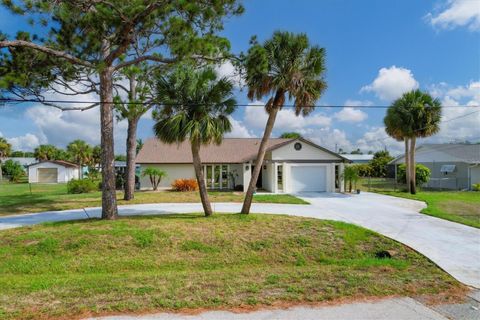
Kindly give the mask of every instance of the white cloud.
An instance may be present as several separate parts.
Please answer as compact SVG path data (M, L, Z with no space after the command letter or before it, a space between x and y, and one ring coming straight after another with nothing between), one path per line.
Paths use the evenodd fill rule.
M367 119L368 115L364 112L358 109L347 107L345 108L344 108L340 111L336 113L335 113L334 117L338 120L342 122L361 122Z
M92 145L100 144L100 106L95 108L83 111L62 111L56 108L39 104L29 108L25 112L25 116L37 126L38 130L36 137L40 144L49 143L60 147L64 147L70 142L76 139L81 139ZM64 104L65 107L84 107L87 105L81 101L99 101L98 95L94 93L79 95L66 96L52 92L45 93L46 100L65 100L74 101L74 103ZM125 153L125 142L128 122L124 121L118 122L115 119L114 126L115 152L120 153ZM28 145L28 141L33 144L33 137L27 137L28 134L21 139L17 138L18 144ZM84 89L81 85L71 84L72 87L80 91ZM69 92L68 88L58 87L59 91ZM60 102L56 104L62 105Z
M307 129L302 135L306 138L314 142L323 147L333 151L337 150L337 151L341 148L344 150L352 150L352 145L344 131L339 129L321 128L317 129Z
M460 86L452 87L446 83L442 83L431 86L430 92L441 100L442 105L448 107L443 109L442 120L439 133L425 140L425 141L438 143L447 142L460 142L468 140L471 141L480 141L480 108L473 108L480 105L480 82L471 82L464 86ZM461 105L464 106L472 106L472 108L464 107L454 108Z
M226 134L225 137L230 138L251 138L256 136L248 130L243 124L242 122L237 120L232 117L230 117L230 121L232 125L232 131Z
M225 77L231 81L232 81L235 86L238 87L243 87L245 84L245 79L239 74L238 69L237 71L235 67L230 61L226 61L220 65L216 66L215 69L219 77Z
M376 151L381 150L387 148L391 154L395 154L394 155L402 153L404 149L404 142L399 142L387 135L383 126L381 127L372 127L369 131L365 132L363 136L355 142L355 147L365 152L372 151Z
M381 68L376 78L372 83L361 88L360 92L374 92L379 99L390 102L400 97L404 93L419 88L419 83L415 79L410 69L400 67L392 66L389 68Z
M436 12L427 14L426 19L433 27L444 29L452 29L456 27L468 27L471 31L476 31L480 30L480 1L476 0L447 0L440 10L436 10Z
M469 99L466 104L475 105L479 105L480 103L480 81L476 82L472 82L469 84L465 86L458 86L447 91L447 95L452 97L455 99L463 99L465 98Z
M26 115L37 127L44 143L53 144L60 147L64 147L70 142L76 139L80 139L84 140L88 143L94 145L100 144L100 109L96 108L84 111L62 111L51 107L38 105L27 109ZM125 144L127 124L125 120L118 123L115 121L114 126L115 148L116 152L125 152Z
M338 121L345 122L362 122L368 118L368 114L358 109L353 108L350 106L368 106L372 105L372 102L367 100L368 101L352 100L348 100L345 102L345 106L349 106L344 108L340 111L334 114L334 119L335 117Z
M35 135L31 133L27 133L26 135L9 138L7 138L7 141L12 145L12 149L14 150L25 151L31 151L43 142L42 141L41 139Z
M275 130L292 131L297 131L310 126L323 127L328 127L331 123L331 118L319 113L315 113L305 117L301 115L300 116L296 116L292 108L285 108L278 112L274 128ZM268 116L263 107L258 105L264 105L264 103L260 101L256 101L249 104L245 109L245 113L244 122L247 127L257 129L264 129Z

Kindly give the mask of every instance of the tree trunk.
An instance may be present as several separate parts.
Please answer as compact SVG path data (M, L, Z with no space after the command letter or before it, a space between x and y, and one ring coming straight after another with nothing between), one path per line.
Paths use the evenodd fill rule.
M130 200L134 199L135 183L136 149L137 142L136 139L136 134L138 122L139 118L135 118L128 121L128 125L126 147L127 156L126 171L126 180L124 194L124 200Z
M411 139L410 156L410 165L411 169L410 182L410 193L412 194L416 194L416 170L415 157L415 153L416 137L412 137Z
M282 98L283 94L282 92L277 92L273 106L268 118L257 156L255 166L251 176L251 178L245 197L241 212L243 214L249 214L253 198L253 194L255 190L257 181L261 170L263 166L263 162L267 147L267 144L273 129L275 122L277 114L280 108L280 105L277 105L278 101Z
M193 164L198 184L202 204L204 211L206 217L211 216L213 212L212 213L211 205L209 200L202 168L202 165L199 153L200 149L200 142L191 141L191 147L193 160Z
M405 144L405 173L406 181L407 191L410 192L411 185L410 184L410 159L409 144L409 140L408 138L404 138Z
M112 220L117 218L118 213L116 199L115 171L114 164L114 140L113 127L114 123L113 110L113 85L112 78L113 70L109 65L100 72L100 97L101 103L100 107L101 119L101 146L102 190L102 219Z

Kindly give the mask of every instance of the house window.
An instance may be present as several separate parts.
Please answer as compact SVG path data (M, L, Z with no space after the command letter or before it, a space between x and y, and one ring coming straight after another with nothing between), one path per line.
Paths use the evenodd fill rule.
M457 166L454 165L442 165L440 171L440 172L445 174L446 176L449 173L453 173L455 171L455 167Z
M283 167L282 165L278 165L277 168L277 190L279 191L283 191Z

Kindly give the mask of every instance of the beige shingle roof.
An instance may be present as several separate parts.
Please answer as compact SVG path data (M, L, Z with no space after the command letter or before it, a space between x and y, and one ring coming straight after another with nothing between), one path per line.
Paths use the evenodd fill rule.
M203 163L241 163L255 158L257 154L261 139L257 138L225 138L220 146L214 144L201 147L200 154ZM192 158L190 144L188 141L178 144L173 144L169 145L162 142L155 138L150 138L145 142L136 159L136 163L192 163ZM268 149L274 148L294 140L290 139L273 138L268 141Z

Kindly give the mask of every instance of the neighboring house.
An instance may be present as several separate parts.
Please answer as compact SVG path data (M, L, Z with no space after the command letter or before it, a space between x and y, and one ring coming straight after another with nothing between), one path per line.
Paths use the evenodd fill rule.
M427 166L431 171L431 178L425 187L434 188L460 190L471 189L472 184L476 184L480 183L480 144L425 144L417 147L415 157L416 162ZM389 162L396 165L404 163L404 154Z
M119 174L125 174L126 170L126 161L114 161L114 165L116 173ZM138 164L136 164L135 169L136 175L139 175L140 173L140 165Z
M257 188L276 193L292 193L304 191L324 191L329 192L342 191L343 185L341 178L344 166L349 160L340 155L328 150L305 139L270 139L260 176L257 182ZM246 191L251 177L251 173L256 164L255 160L261 140L256 138L227 138L219 145L202 146L200 155L204 166L204 171L207 187L211 189L238 189ZM174 180L182 178L195 178L190 146L189 142L167 145L155 138L147 139L137 157L136 162L141 165L142 172L146 167L156 167L167 172L167 177L162 179L160 188L169 188ZM141 177L140 185L142 189L150 189L151 185L148 177Z
M342 154L342 156L346 158L352 162L352 163L357 164L368 163L373 159L374 155L372 154Z
M65 183L73 179L79 179L79 166L76 164L70 162L58 160L49 160L33 164L28 167L28 173L29 183Z
M8 157L3 160L3 162L8 161L6 160L11 160L18 163L23 167L25 172L27 172L29 166L37 162L37 161L35 158L31 157Z

